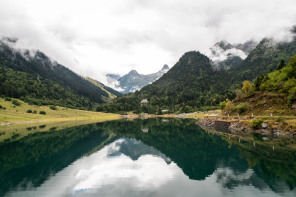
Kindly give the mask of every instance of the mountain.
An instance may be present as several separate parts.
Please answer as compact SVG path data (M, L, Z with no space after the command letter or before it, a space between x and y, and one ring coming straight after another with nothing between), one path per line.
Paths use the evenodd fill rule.
M266 74L273 70L276 70L278 65L282 59L287 63L291 57L296 54L296 33L294 39L290 42L277 42L270 38L264 38L240 65L232 68L229 70L231 74L233 83L239 83L244 80L252 80L256 78L260 74Z
M150 99L154 97L154 101L150 101L161 105L162 103L170 105L178 104L184 106L188 105L190 106L213 105L233 95L227 90L230 85L226 71L222 70L216 70L212 68L210 59L197 51L186 52L171 69L159 79L153 83L141 89L140 94L145 95L149 95ZM224 96L218 95L216 94L224 94Z
M258 44L259 43L253 40L250 40L242 44L239 43L237 44L232 45L234 46L234 47L243 51L247 54L248 54L255 49Z
M286 66L282 61L276 70L265 75L261 74L256 77L253 84L245 82L244 88L244 93L236 97L231 103L231 107L226 107L226 105L220 105L226 115L230 113L235 114L239 112L243 113L245 115L249 115L253 114L258 115L269 115L271 114L280 116L285 115L296 115L296 55L289 60L289 62Z
M226 99L235 99L235 89L241 89L241 85L244 80L254 80L258 74L265 74L277 68L282 59L286 62L296 54L296 39L290 42L275 42L274 40L265 38L247 56L247 52L257 44L251 41L236 46L242 49L236 48L228 42L224 41L215 44L211 51L212 59L198 52L194 51L185 53L171 69L156 81L146 86L132 94L120 97L105 105L100 106L99 110L113 112L128 111L161 114L163 109L173 113L189 112L204 109L204 106L215 106ZM245 59L235 66L230 67L229 69L217 68L213 63L214 57L225 57L222 62L232 57L238 56L244 54ZM147 99L149 103L144 105L139 103L144 99Z
M101 89L105 91L108 95L108 97L104 99L107 101L111 99L115 98L122 95L120 92L118 92L107 86L106 86L102 83L89 77L86 77L86 79Z
M234 92L229 89L231 85L227 71L223 70L217 70L212 67L211 60L199 52L193 51L185 53L171 69L156 81L146 86L132 94L122 96L99 108L98 110L114 112L119 111L132 111L150 113L161 113L161 111L166 109L172 112L188 112L188 109L197 108L204 106L216 105L228 98L235 98ZM149 99L149 104L144 106L139 106L142 99Z
M212 60L213 64L212 64L215 69L219 70L221 69L228 70L237 66L241 64L251 51L255 48L257 44L255 41L251 40L246 42L242 44L231 44L225 40L221 40L223 41L218 42L208 50L203 53L210 58Z
M119 76L121 75L112 74L108 74L106 75L108 83L107 85L116 89L125 94L127 93L134 92L149 84L153 82L159 78L165 73L169 70L169 69L168 65L164 65L162 69L159 71L155 73L146 75L140 74L135 70L132 70L127 74L121 77Z
M14 48L17 39L7 39L3 38L0 42L0 94L7 97L19 98L32 104L43 105L57 105L75 108L91 109L97 103L103 103L108 98L110 98L109 94L101 88L93 84L64 66L52 60L40 51L21 50Z

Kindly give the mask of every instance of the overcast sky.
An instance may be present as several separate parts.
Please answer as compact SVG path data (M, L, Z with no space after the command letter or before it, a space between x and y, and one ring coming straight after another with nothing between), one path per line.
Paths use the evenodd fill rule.
M203 51L222 39L225 39L232 43L241 43L251 39L259 40L267 36L272 36L282 39L286 38L288 29L296 23L296 0L176 0L0 0L0 35L19 38L20 47L39 49L52 58L81 74L90 76L104 82L102 75L109 73L125 74L132 69L136 69L141 73L150 73L158 71L165 63L171 67L176 63L183 53L192 50L199 50Z

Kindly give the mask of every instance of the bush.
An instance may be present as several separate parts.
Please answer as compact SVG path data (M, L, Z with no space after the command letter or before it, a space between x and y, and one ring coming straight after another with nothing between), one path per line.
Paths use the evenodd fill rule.
M12 100L12 104L16 106L20 106L20 102L19 102L16 100Z
M9 97L5 97L5 101L11 101L11 98Z
M243 83L242 91L243 90L246 94L247 92L247 94L252 92L252 85L249 81L245 80Z
M254 128L259 129L261 126L264 120L262 119L254 119L252 122L251 126Z
M31 113L36 114L37 114L37 111L35 110Z
M236 111L237 109L238 114L242 114L248 110L250 106L248 103L240 103L240 104L236 106Z
M32 113L32 110L30 109L25 112L29 113Z
M220 109L223 110L226 108L226 101L222 101L224 102L220 102L220 103L219 106L220 104Z
M292 88L289 92L288 101L288 103L291 107L296 100L296 87Z
M44 111L40 111L39 114L44 115L46 115L46 112Z
M282 117L277 117L279 118L276 118L275 122L284 122L286 120Z
M49 109L56 110L57 110L57 107L53 105L49 107L51 108Z

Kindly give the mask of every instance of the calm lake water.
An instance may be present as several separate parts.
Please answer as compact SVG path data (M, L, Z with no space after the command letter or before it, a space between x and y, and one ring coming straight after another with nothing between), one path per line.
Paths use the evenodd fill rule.
M121 120L80 126L59 131L41 132L36 132L12 142L7 141L0 144L0 196L19 196L23 197L58 196L126 196L130 197L137 196L199 196L203 197L214 196L248 196L265 197L278 196L296 196L296 157L295 152L281 149L272 150L270 146L255 146L251 143L229 139L209 133L196 126L192 120L169 119L148 119L131 121Z

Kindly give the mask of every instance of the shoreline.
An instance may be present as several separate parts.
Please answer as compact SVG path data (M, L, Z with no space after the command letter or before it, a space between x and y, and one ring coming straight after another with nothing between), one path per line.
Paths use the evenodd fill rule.
M267 119L261 123L259 128L255 128L251 126L251 122L255 119L258 119L258 117L229 117L219 116L211 117L207 116L198 120L195 124L202 128L203 130L223 136L240 140L244 140L250 142L276 146L287 147L294 149L296 149L296 131L292 130L289 124L281 122L274 122L273 120ZM291 119L295 121L295 118Z
M21 125L31 124L48 123L57 123L62 122L87 121L96 121L107 120L105 121L111 120L115 120L124 118L120 115L117 115L111 114L110 117L106 116L90 117L79 117L75 118L71 117L67 118L63 118L45 119L41 119L43 120L37 119L39 120L34 119L22 121L17 121L4 123L0 123L0 128L4 126Z

